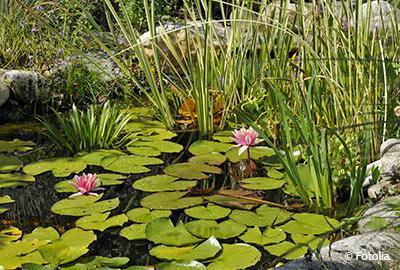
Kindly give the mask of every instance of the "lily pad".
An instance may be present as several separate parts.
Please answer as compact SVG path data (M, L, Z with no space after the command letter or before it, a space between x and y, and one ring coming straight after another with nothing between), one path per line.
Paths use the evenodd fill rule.
M39 251L45 260L54 264L63 264L74 261L89 251L88 246L96 240L96 235L91 231L85 231L78 228L74 228L67 231L57 240L47 245L40 248Z
M197 156L191 157L189 160L190 163L197 164L201 164L218 165L216 166L220 165L225 162L227 158L223 155L219 153L207 153L209 154L204 154Z
M150 211L150 209L144 208L136 208L131 210L126 214L129 219L135 222L140 223L147 223L161 217L169 217L172 213L171 211L167 210L156 210Z
M126 227L120 231L120 235L123 237L124 237L129 240L143 240L147 239L146 233L146 229L147 223L142 223L144 224L134 224L127 227Z
M85 216L81 218L76 221L76 226L81 228L85 230L94 230L103 231L111 227L121 226L126 222L128 221L128 217L124 214L117 215L110 218L108 218L110 214L109 212L107 213L97 213L87 216Z
M22 237L22 231L15 227L12 227L12 226L8 228L1 231L0 232L0 246L8 242L15 241Z
M152 147L147 146L144 146L140 147L128 147L127 150L129 152L136 155L154 157L162 155L160 154L162 153L158 150Z
M198 238L189 233L182 222L179 222L174 228L174 226L169 218L164 218L159 218L154 220L147 225L146 230L147 239L157 244L161 244L175 246L183 246L193 244L202 240Z
M106 200L100 201L102 194L98 196L86 195L82 195L65 199L57 202L53 205L51 209L54 213L62 215L77 216L84 216L91 215L97 213L103 213L111 210L115 208L119 205L119 199L117 198Z
M267 175L269 177L275 179L281 180L285 175L285 174L279 171L274 168L268 168Z
M215 237L210 237L209 239L202 243L196 246L182 247L171 247L162 245L154 248L150 250L150 255L151 255L160 259L171 260L199 260L199 261L211 258L215 256L222 248L218 241Z
M179 144L173 142L167 141L155 141L157 142L151 141L134 141L129 144L130 147L151 147L157 150L162 153L178 153L182 151L183 150L183 146Z
M12 156L0 155L0 172L3 173L7 173L19 170L22 167L23 163L17 158Z
M56 177L66 177L73 173L78 173L82 171L86 168L87 164L83 161L79 159L69 158L53 158L39 161L35 163L29 164L24 167L23 170L26 174L34 175L35 176L43 173L48 171L52 171L53 175Z
M11 197L7 195L8 196L1 196L0 199L0 205L3 204L7 204L15 202L12 198L11 200ZM1 208L0 206L0 214L1 214L9 210L10 209L5 208Z
M102 159L109 157L118 156L125 156L127 155L123 152L118 150L111 149L107 150L101 149L103 150L99 150L89 153L80 153L76 156L84 162L89 165L102 166Z
M300 257L305 255L307 251L307 247L301 246L297 246L291 242L285 241L278 244L272 245L264 246L264 249L268 251L271 254L278 257L282 257L291 260L296 259Z
M244 199L221 195L210 195L212 196L207 196L203 198L206 200L212 202L216 204L229 207L233 207L243 209L248 209L248 210L252 208L256 205L254 201L252 201Z
M316 250L319 248L327 246L330 242L327 238L317 237L313 235L296 234L292 234L291 237L294 242L298 245L304 245L312 249L312 250Z
M232 131L219 131L221 132L216 132L212 137L214 140L225 143L231 143L233 142L232 138L233 136Z
M189 152L197 156L212 153L224 153L228 151L232 146L232 144L223 143L219 142L203 140L199 140L195 142L189 147Z
M197 185L197 181L178 181L177 182L178 178L172 176L166 175L153 175L155 176L150 176L142 178L134 182L133 187L138 190L149 192L171 191L186 190Z
M227 220L219 223L213 220L199 220L186 223L186 227L190 233L198 237L205 238L210 238L212 235L219 239L227 239L235 237L239 235L246 230L246 226L235 222L231 220Z
M203 197L183 197L189 193L185 192L177 192L164 192L152 194L146 197L141 201L141 205L146 208L162 210L168 210L181 209L197 205L203 203Z
M203 206L198 206L186 209L185 210L185 214L191 217L198 219L200 219L215 220L224 218L230 214L231 210L231 209L223 207L209 203L207 207Z
M26 241L31 241L35 240L52 242L56 241L60 236L57 230L56 230L52 227L45 228L41 227L36 227L30 234L26 234L23 236L23 240Z
M18 174L0 174L0 188L10 187L17 186L22 186L35 181L35 179L34 177L30 175Z
M240 181L240 186L247 189L256 190L271 190L280 188L287 182L282 180L278 180L266 177L255 177L251 178L247 178Z
M116 268L121 269L121 267L125 265L129 262L129 258L125 257L115 257L111 258L99 256L95 256L95 257L86 258L82 259L77 263L72 266L65 267L61 267L62 270L80 270L101 269L114 269Z
M210 263L207 267L208 270L220 270L224 269L229 270L245 269L254 265L260 260L261 256L260 251L256 248L250 245L246 244L239 243L237 244L223 244L223 249L222 254Z
M233 210L229 217L236 222L249 226L253 226L262 227L270 226L275 224L279 224L289 219L292 215L291 213L279 208L270 207L266 205L262 205L257 209L255 213L251 211L241 210Z
M174 261L172 262L165 262L157 264L157 270L207 270L207 267L205 266L201 263L197 261Z
M165 126L161 122L152 120L148 120L138 119L139 120L130 122L124 126L124 130L129 133L133 133L133 132L146 130L147 131L155 130L160 129L165 129Z
M249 228L245 234L240 237L241 240L247 243L256 244L261 246L269 244L273 244L278 243L286 239L286 234L281 230L279 229L267 228L262 234L258 226L253 228Z
M32 263L43 264L49 262L41 256L37 249L48 244L48 241L42 241L34 240L32 241L24 241L10 242L4 245L0 245L0 259L1 265L6 269L15 269L21 266L26 263Z
M175 176L184 179L205 179L209 178L209 174L219 174L222 172L220 168L206 164L195 164L187 162L188 163L179 163L170 165L164 169L164 172L172 176Z
M273 157L275 154L274 150L271 148L263 146L258 146L254 147L250 147L250 155L253 160L260 160L260 159ZM230 161L235 163L248 158L247 153L246 151L239 156L237 147L230 149L226 154L227 157Z
M300 213L292 215L292 218L294 219L281 226L279 227L284 231L293 234L306 234L317 235L321 234L326 233L340 227L341 223L336 220L322 215L307 213Z
M131 155L132 156L115 156L107 157L102 159L102 167L105 169L121 173L130 173L134 174L143 173L150 171L148 168L144 167L146 165L157 165L165 163L160 159L152 157L139 156L135 156Z
M28 151L32 149L32 147L36 145L34 142L30 141L22 141L18 139L14 139L13 141L8 141L0 140L0 152L4 152L9 153L16 151L24 152Z

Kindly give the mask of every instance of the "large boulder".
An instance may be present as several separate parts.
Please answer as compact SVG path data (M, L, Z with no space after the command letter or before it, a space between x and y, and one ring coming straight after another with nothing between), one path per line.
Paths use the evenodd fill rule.
M6 85L3 78L4 78L4 71L0 71L0 106L1 106L9 99L10 93L9 87Z
M41 92L44 81L43 77L40 74L33 71L15 70L11 70L7 71L4 71L3 76L0 77L0 83L7 87L11 91L13 92L15 98L19 101L26 104L30 104L34 102L42 93Z

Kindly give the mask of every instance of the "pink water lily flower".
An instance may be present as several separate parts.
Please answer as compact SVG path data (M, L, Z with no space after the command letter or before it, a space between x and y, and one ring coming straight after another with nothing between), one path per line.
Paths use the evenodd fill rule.
M71 197L81 195L93 195L97 196L99 194L97 194L92 191L96 191L99 183L99 179L96 176L96 174L87 174L83 173L81 176L75 175L74 179L75 180L70 182L79 192L72 195L71 196Z
M234 130L233 132L234 138L230 138L236 143L235 147L240 147L239 151L239 155L240 155L250 147L255 145L262 141L262 140L258 139L258 133L251 127L247 129L243 127L239 130Z

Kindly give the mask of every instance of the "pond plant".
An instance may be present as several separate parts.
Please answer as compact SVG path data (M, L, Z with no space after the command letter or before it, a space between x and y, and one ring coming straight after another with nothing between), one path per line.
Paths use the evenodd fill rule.
M388 99L398 68L393 62L399 60L397 21L390 21L391 31L371 31L360 0L355 5L345 2L339 11L333 1L314 3L297 2L295 14L289 1L273 3L249 1L182 1L163 7L164 2L144 0L140 8L143 18L134 17L132 7L139 8L136 0L113 1L105 0L94 6L74 0L53 5L66 12L75 11L80 27L63 17L65 40L64 49L80 53L79 46L105 51L119 68L118 89L102 89L98 92L110 94L106 97L97 97L95 91L65 112L53 108L53 114L37 116L34 120L42 124L42 133L34 134L32 140L9 138L0 141L0 264L5 269L81 269L178 270L266 269L319 251L344 235L357 233L355 225L365 207L362 184L368 173L367 164L374 159L379 142L391 134L398 134L398 122L390 109L396 105ZM26 13L7 8L12 4L0 5L2 21L12 20L11 10L21 18L27 16L44 30L40 33L51 47L63 40L49 3L16 0ZM168 24L160 24L158 12L170 12L177 4L180 16ZM0 44L0 52L8 64L18 66L18 61L11 61L5 47ZM40 210L41 220L33 219L26 208ZM381 228L385 220L373 220L369 226ZM73 89L76 76L72 76L67 90ZM137 27L147 28L148 32L141 36ZM390 201L389 205L398 210L398 201ZM5 32L0 24L0 34ZM96 81L98 76L88 76Z

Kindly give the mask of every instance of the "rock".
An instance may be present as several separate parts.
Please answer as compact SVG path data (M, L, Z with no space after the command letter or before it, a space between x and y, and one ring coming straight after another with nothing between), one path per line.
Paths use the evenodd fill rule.
M399 211L396 210L388 205L384 201L377 204L369 209L363 214L363 218L358 222L359 228L360 233L368 233L376 230L367 225L372 220L375 218L382 218L386 219L388 226L383 229L387 231L391 231L395 228L398 228L400 225L400 220ZM400 200L400 196L390 197L390 200Z
M0 106L1 106L9 99L10 93L9 87L5 84L4 79L4 71L0 71Z
M320 258L317 259L315 255L309 260L303 258L287 263L281 267L275 268L281 270L321 270L330 269L351 270L397 269L393 268L399 265L399 260L398 251L400 247L400 234L387 232L374 232L354 236L343 239L333 243L330 247L322 248L320 254Z
M13 93L16 99L26 104L30 104L34 102L41 94L41 92L44 81L41 75L37 73L32 71L14 70L5 71L1 82L9 88Z

